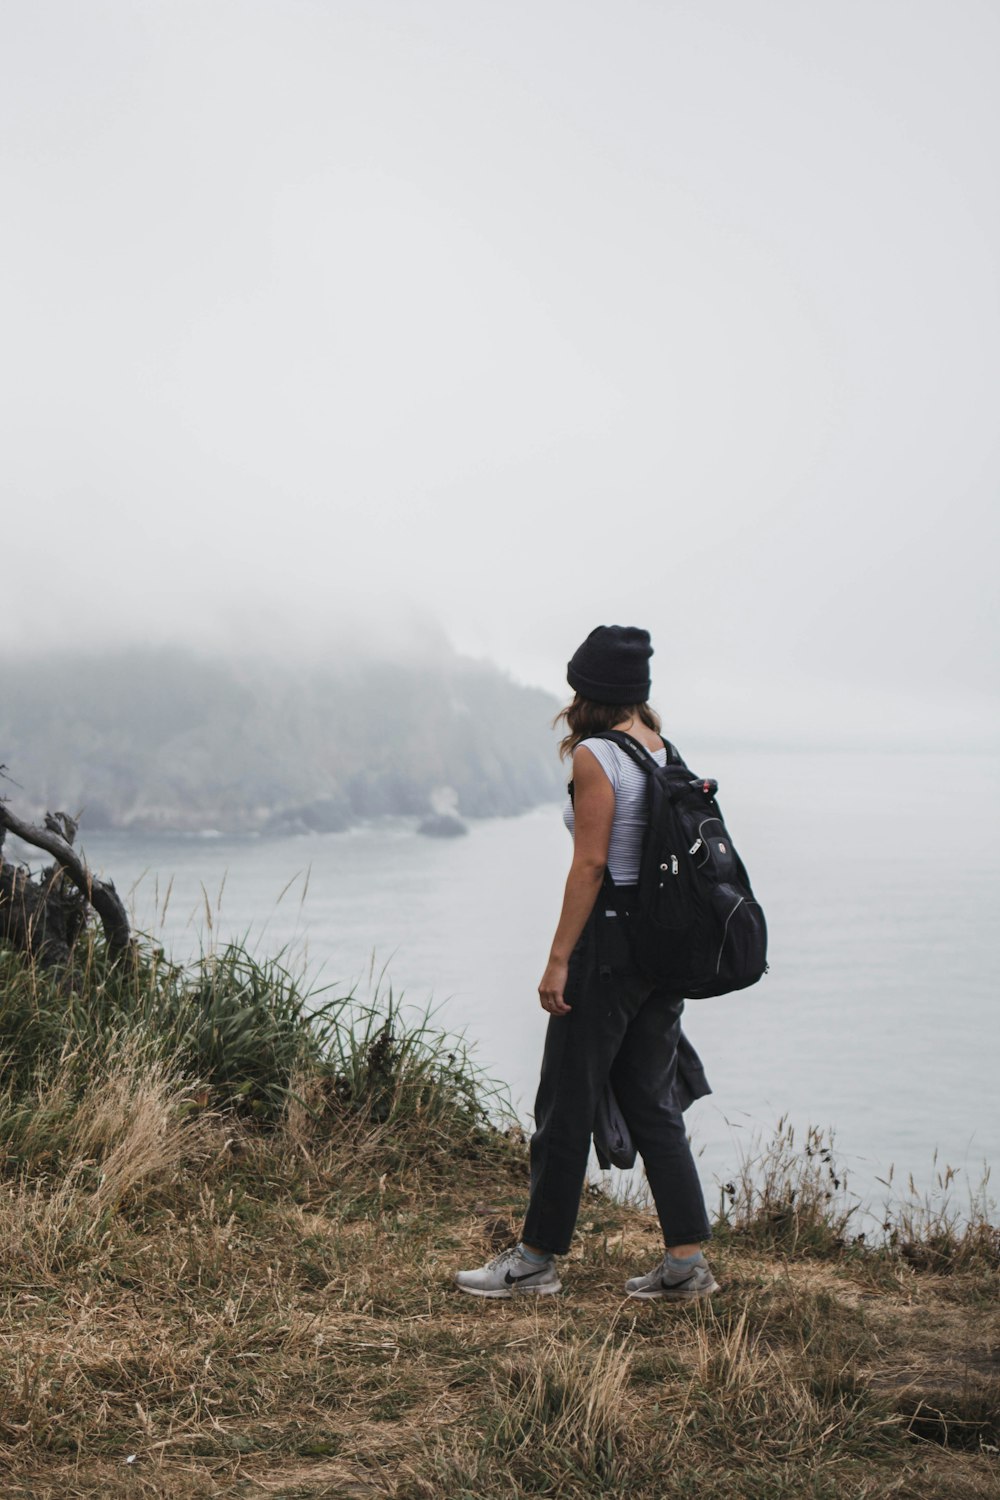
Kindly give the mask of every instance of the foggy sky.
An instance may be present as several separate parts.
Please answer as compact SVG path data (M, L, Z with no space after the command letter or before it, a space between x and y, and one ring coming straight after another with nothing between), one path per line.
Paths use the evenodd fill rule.
M12 0L0 10L3 648L48 641L191 640L224 650L350 652L349 636L401 651L443 629L456 646L561 692L566 657L594 623L643 623L654 633L654 695L670 718L793 734L802 721L975 744L994 742L999 340L998 10L977 0L754 0L502 0Z

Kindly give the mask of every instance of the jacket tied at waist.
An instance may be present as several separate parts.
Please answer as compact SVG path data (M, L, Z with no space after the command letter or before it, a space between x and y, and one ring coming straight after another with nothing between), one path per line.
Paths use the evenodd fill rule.
M593 1142L601 1169L608 1170L611 1165L627 1170L634 1166L637 1152L620 1107L609 1081L599 1102L593 1128ZM678 1040L676 1073L671 1091L673 1104L683 1112L696 1100L712 1092L699 1056L682 1031Z

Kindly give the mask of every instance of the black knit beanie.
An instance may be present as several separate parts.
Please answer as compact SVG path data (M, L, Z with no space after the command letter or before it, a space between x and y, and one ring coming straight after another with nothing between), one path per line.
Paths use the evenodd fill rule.
M648 632L637 627L599 626L590 633L568 663L567 676L569 684L577 693L595 702L624 706L647 702L650 691L649 659L653 653Z

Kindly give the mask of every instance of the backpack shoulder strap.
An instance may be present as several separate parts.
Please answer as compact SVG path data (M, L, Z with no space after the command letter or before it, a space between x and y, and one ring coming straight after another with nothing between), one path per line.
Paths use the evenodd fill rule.
M615 744L626 753L644 772L651 774L652 770L658 768L652 753L638 740L623 731L607 730L587 737L607 740ZM677 764L684 765L682 760L672 743L664 738L667 765Z
M592 739L604 739L619 746L648 776L656 769L660 769L651 752L635 738L622 731L610 730L596 733L586 737ZM663 742L666 753L666 765L686 766L672 742L664 738ZM572 778L568 783L567 789L572 803L574 800L574 784Z

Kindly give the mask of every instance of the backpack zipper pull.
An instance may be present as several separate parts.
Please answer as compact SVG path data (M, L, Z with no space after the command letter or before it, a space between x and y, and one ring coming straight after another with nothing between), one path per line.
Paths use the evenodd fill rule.
M671 872L675 877L679 871L679 863L676 855L672 854L671 857Z

